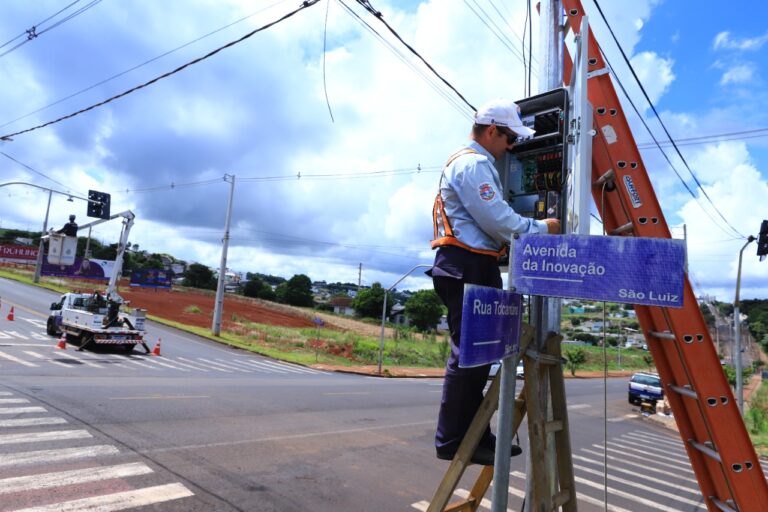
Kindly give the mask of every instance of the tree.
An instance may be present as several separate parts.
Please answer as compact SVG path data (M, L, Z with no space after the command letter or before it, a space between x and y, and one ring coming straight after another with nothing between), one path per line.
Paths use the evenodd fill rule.
M423 330L434 329L439 321L442 314L442 302L434 290L419 290L410 297L405 304L405 313L417 328Z
M586 350L582 347L574 347L566 350L564 355L567 362L567 365L571 372L571 376L575 376L578 367L586 362Z
M217 282L212 271L207 266L197 263L193 263L186 269L185 276L183 283L186 286L215 290L217 286Z
M377 318L381 316L382 312L385 292L380 283L376 282L370 288L359 292L352 302L352 306L358 316ZM392 304L391 303L388 296L388 304Z
M310 307L313 305L313 297L311 289L311 281L309 277L303 274L295 275L286 282L279 284L276 290L276 295L279 301L293 306Z
M245 284L243 290L243 294L248 297L258 298L273 301L276 299L276 294L269 285L263 282L259 277L252 276Z

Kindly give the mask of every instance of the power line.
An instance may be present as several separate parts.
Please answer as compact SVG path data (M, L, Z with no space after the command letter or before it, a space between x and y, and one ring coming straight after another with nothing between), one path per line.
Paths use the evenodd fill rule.
M29 42L43 34L55 28L95 6L103 0L93 0L88 4L84 6L48 27L41 31L38 31L40 26L63 12L81 0L76 0L53 15L50 16L36 25L34 25L18 36L0 46L1 48L21 37L26 34L27 39L0 54L0 58L14 51L23 45Z
M658 121L679 157L694 180L697 186L724 222L737 234L743 238L746 237L733 227L720 211L711 199L682 154L661 118L659 113L651 100L634 69L631 63L619 42L611 26L608 22L599 4L598 0L593 1L599 12L623 58L645 98L655 115Z
M0 154L13 161L30 171L41 176L46 179L63 187L68 189L68 186L58 181L57 181L41 172L36 170L30 166L20 161L4 152L0 151Z
M158 76L140 85L134 87L100 102L75 112L45 123L23 130L2 136L0 136L0 140L12 140L12 137L26 133L49 126L68 119L102 106L153 84L163 79L173 75L191 66L209 58L217 54L223 50L238 44L253 36L257 33L267 29L291 17L297 13L319 2L319 0L304 0L301 6L278 19L254 30L235 40L223 45L201 57L197 58L182 65L173 70Z
M471 0L475 7L471 6L468 0L464 0L465 4L499 41L525 66L525 57L520 51L516 49L514 43L507 37L505 33L496 23L490 15L478 4L477 0Z
M376 10L371 4L369 0L355 0L381 22L399 41L425 65L470 108L471 108L474 113L477 110L456 88L434 69L434 67L425 59L409 44L385 21L381 12Z
M287 0L278 0L268 6L251 13L232 22L181 45L134 66L91 85L52 102L33 111L0 125L0 129L4 127L33 115L63 102L111 81L178 51L244 21L281 3L283 3Z
M445 91L436 80L422 69L419 68L412 62L398 49L363 19L350 7L342 0L338 0L347 13L359 24L368 31L396 57L424 80L435 92L446 100L456 111L472 120L472 113L467 113L465 109L465 105L454 96Z
M722 142L736 140L743 140L768 136L768 128L761 128L757 129L725 133L705 135L696 137L682 138L675 139L678 146L705 144L716 142ZM658 146L652 142L637 143L638 149L646 149ZM660 142L660 146L671 146L671 142Z
M289 174L266 176L254 176L238 177L238 182L294 181L299 180L340 180L408 175L424 173L435 173L441 171L443 166L424 166L418 165L414 168L405 168L371 171L357 171L316 173L301 171ZM168 184L134 189L127 188L111 192L112 194L154 192L158 191L188 188L213 184L222 182L221 178L183 182L172 182Z

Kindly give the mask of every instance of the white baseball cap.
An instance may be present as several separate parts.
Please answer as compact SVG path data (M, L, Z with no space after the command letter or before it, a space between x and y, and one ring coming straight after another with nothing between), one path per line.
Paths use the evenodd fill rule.
M475 115L474 122L480 125L492 125L506 127L521 136L530 136L534 134L536 130L524 126L520 117L520 110L516 103L509 100L501 99L497 99L488 102L479 108Z

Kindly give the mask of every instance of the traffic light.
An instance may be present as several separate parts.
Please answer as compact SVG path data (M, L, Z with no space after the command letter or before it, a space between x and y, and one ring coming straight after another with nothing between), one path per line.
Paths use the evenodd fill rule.
M763 220L761 224L760 230L757 242L757 254L760 258L761 262L768 254L768 220Z
M110 219L110 204L111 196L107 193L89 190L88 197L89 200L87 208L87 217L94 217L104 219Z

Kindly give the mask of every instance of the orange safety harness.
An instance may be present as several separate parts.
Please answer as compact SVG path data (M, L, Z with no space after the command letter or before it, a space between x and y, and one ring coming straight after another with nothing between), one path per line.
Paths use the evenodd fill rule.
M450 221L445 211L444 202L441 193L442 182L445 175L445 169L456 159L466 154L478 153L475 150L467 148L454 153L448 160L442 172L433 208L433 218L434 238L431 242L432 250L442 246L452 246L459 247L474 253L500 258L506 254L507 250L506 246L497 251L491 250L473 248L459 240L453 233Z

